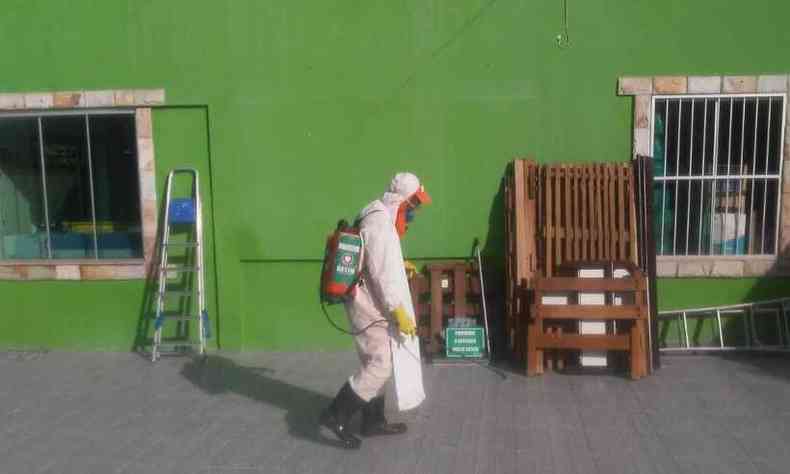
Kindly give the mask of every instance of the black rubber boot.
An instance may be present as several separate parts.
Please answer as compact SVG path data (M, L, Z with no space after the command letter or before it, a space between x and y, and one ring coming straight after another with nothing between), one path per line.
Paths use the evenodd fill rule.
M331 430L338 438L345 449L358 449L361 444L361 440L349 431L349 422L354 413L365 405L365 401L358 396L353 390L347 382L340 390L330 405L322 413L320 417L320 424Z
M403 423L389 423L384 414L385 404L385 400L384 396L380 396L374 398L363 407L362 435L366 436L389 435L395 435L405 433L408 427Z

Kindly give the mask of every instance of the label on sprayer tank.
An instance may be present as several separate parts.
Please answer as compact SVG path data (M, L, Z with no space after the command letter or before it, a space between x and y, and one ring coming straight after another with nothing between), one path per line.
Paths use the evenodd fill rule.
M354 282L357 276L360 256L362 248L362 239L357 235L345 233L341 233L339 237L338 248L335 258L335 273L334 278L335 282L351 286Z

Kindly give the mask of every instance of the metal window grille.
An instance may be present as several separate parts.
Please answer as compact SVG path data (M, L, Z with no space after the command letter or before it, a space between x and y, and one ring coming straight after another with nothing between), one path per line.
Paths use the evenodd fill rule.
M658 255L681 256L738 255L771 255L777 253L786 99L784 94L754 94L750 95L654 96L652 105L653 125L651 140L655 181L654 196L654 231Z

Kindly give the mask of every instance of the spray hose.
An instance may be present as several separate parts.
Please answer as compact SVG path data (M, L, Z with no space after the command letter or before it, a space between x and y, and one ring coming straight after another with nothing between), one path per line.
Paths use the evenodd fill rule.
M380 325L384 323L390 324L387 319L382 319L376 320L358 330L353 330L349 331L339 326L332 320L327 311L325 302L322 301L321 304L322 310L328 322L336 329L341 332L352 336L356 336L364 333L372 327L376 325Z

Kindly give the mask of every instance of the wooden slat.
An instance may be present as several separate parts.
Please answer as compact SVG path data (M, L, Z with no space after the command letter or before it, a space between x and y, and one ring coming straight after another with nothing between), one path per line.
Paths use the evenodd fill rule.
M619 167L618 179L617 180L618 210L618 251L618 260L627 260L625 241L625 215L628 210L626 203L624 191L625 193L626 167Z
M626 278L586 278L564 277L554 277L547 279L541 278L535 279L535 289L548 292L553 291L607 291L624 292L637 291L640 287L638 279Z
M466 300L467 292L466 265L462 264L455 267L453 271L454 287L454 309L453 316L457 318L461 318L466 316L466 311L467 307Z
M591 259L597 260L602 258L602 253L600 250L600 243L601 235L599 231L599 227L602 216L600 213L599 207L600 191L597 177L598 173L597 166L592 166L589 170L590 177L589 181L591 189L590 196L590 207L591 229L593 236L593 249Z
M464 304L460 308L454 303L446 303L446 301L443 305L444 314L454 317L459 314L460 311L463 311L467 317L471 315L480 315L480 309L479 305L472 303L468 302Z
M554 265L553 246L554 235L553 226L553 197L552 168L548 165L545 169L544 181L545 185L545 190L546 206L543 213L545 221L545 233L544 237L545 245L545 254L544 258L545 274L548 277L552 276L552 270Z
M589 243L589 251L587 259L593 259L597 258L597 249L596 251L597 240L595 234L595 224L596 220L595 213L595 188L592 169L589 166L585 168L585 179L587 190L587 197L586 210L587 224Z
M554 194L554 225L555 229L563 227L561 214L562 206L561 188L559 178L559 167L553 167L552 177ZM557 267L562 264L562 244L556 231L555 234L555 256L554 263Z
M619 306L601 305L547 305L533 304L531 307L531 314L539 314L542 319L562 319L585 320L632 320L640 318L642 313L640 306L632 305L623 305Z
M631 345L630 337L626 335L582 335L566 334L560 335L545 334L537 336L534 344L540 349L569 349L592 350L628 350Z
M614 260L621 260L619 252L619 246L618 242L619 238L619 219L620 213L619 198L617 194L619 177L619 165L615 164L612 164L610 174L610 204L611 220L610 224L611 232L611 239L610 243L611 249L611 258Z
M617 240L618 236L617 225L617 198L616 194L617 180L617 166L613 164L609 164L609 198L610 220L610 258L613 260L618 258L617 253Z
M581 200L580 197L580 167L574 166L570 169L571 173L570 179L572 180L571 186L573 197L572 211L573 217L574 238L573 253L574 260L581 260L582 231L580 224L580 215L582 211L580 207Z
M542 330L542 321L538 319L534 319L529 322L527 330L527 374L530 376L538 375L543 373L543 351L538 349L537 344L537 339L541 336Z
M613 260L618 259L617 248L617 240L618 236L617 225L617 216L618 212L616 191L617 187L617 165L609 164L609 180L610 184L609 191L610 227L610 258Z
M525 272L523 258L525 252L526 226L530 224L525 219L524 211L525 184L523 178L524 174L523 171L524 163L521 159L514 162L514 188L515 214L516 250L515 263L516 282L521 281Z
M432 353L438 353L440 349L439 339L442 337L442 321L443 299L441 283L442 274L442 270L438 268L430 268L431 305L430 314L430 349Z
M604 231L604 216L603 212L604 198L603 199L604 189L602 175L602 170L600 166L596 166L595 170L596 174L595 183L596 181L596 206L595 210L597 217L596 227L598 232L598 259L605 260L604 244L605 246Z
M630 249L631 254L629 260L632 261L635 266L639 266L637 235L637 227L636 205L635 188L636 182L633 170L628 170L628 190L629 212L629 219Z
M582 167L579 171L579 186L581 194L579 206L580 222L582 236L580 257L583 261L588 259L588 250L590 237L588 220L587 205L587 192L586 173L587 167Z
M597 247L597 254L596 259L602 260L606 258L604 251L604 226L603 203L603 197L604 191L601 167L595 164L594 169L595 178L594 178L596 190L595 195L595 207L594 211L596 216Z
M606 199L608 220L607 233L608 231L607 246L608 258L612 260L616 259L615 246L616 233L615 230L615 223L616 219L615 214L615 206L616 202L614 193L615 185L613 170L613 167L610 163L606 165L607 183L607 195Z
M571 173L572 167L563 166L561 169L564 183L564 198L565 204L564 227L566 232L565 241L565 260L574 259L573 250L574 230L571 218L573 203L571 197Z
M608 166L602 163L601 170L602 168L603 186L602 202L604 219L604 248L603 255L606 260L610 260L612 257L610 253L610 243L611 239L610 230L610 209L609 186L610 182L609 177Z
M547 191L548 186L546 179L545 170L543 166L540 166L537 171L538 181L540 183L539 198L536 213L538 220L538 224L543 228L545 228L547 221L547 208L548 210ZM539 250L541 275L545 276L547 273L547 269L549 266L547 260L549 254L547 247L547 240L545 237L538 240L540 246Z
M605 220L605 244L604 255L606 260L615 259L611 252L612 247L611 244L613 237L611 232L613 215L611 207L612 203L610 192L611 192L611 174L610 166L607 164L603 164L604 184L604 193L603 200Z
M515 240L511 225L512 213L513 206L511 200L511 175L514 165L511 165L505 178L503 186L504 190L504 207L506 248L505 265L505 299L504 303L505 315L505 330L508 334L512 325L511 320L513 314L513 283L517 281L513 271L512 264L513 258L515 254L514 245Z
M526 194L525 201L525 220L526 224L525 247L526 258L525 265L525 273L523 277L530 281L533 277L536 270L535 256L536 252L536 237L537 233L535 228L536 224L536 177L537 165L533 162L528 162L524 169Z

